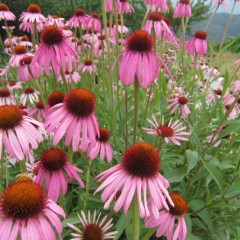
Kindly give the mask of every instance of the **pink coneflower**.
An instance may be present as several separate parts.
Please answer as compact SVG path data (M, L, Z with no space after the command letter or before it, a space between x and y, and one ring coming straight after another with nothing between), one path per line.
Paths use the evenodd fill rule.
M22 36L24 37L20 37L19 45L20 45L27 47L32 47L33 45L29 40L27 36Z
M182 126L182 123L177 120L173 122L171 118L170 123L166 124L164 122L164 116L162 116L162 120L161 124L158 123L154 115L152 115L153 121L152 121L149 119L147 119L150 124L154 127L153 129L149 128L143 128L148 134L152 135L156 135L161 137L164 138L165 142L167 143L171 142L175 144L180 146L180 140L183 141L188 141L188 139L184 136L190 135L190 132L185 132L183 131L187 128Z
M16 19L16 16L10 11L8 6L5 4L4 3L0 3L0 20L12 21Z
M72 28L79 28L81 25L82 29L85 29L86 28L87 20L88 22L88 17L86 13L83 9L80 8L76 9L72 18L68 21L67 21L66 25L71 27Z
M155 32L157 39L161 40L162 39L169 41L173 38L173 34L169 28L167 24L164 20L162 14L158 12L151 12L153 13L149 13L147 21L146 21L143 29L146 31L150 34L151 34L152 30Z
M236 80L238 81L233 82L233 84L232 84L235 90L236 91L240 91L240 80Z
M30 4L28 7L27 12L23 12L20 17L19 20L22 21L21 28L25 28L23 27L30 24L33 28L34 24L42 23L46 21L46 19L41 13L41 8L36 4Z
M226 7L227 5L228 7L228 2L225 0L211 0L216 6L221 5ZM238 1L239 0L237 0L237 1Z
M91 29L93 31L97 32L101 32L101 28L100 15L96 13L92 13L88 18L86 25L87 29Z
M38 64L39 66L44 68L47 74L50 74L50 62L55 73L55 74L59 75L62 67L64 71L68 68L69 71L72 71L72 61L78 61L79 58L76 52L72 47L68 41L66 41L66 38L63 33L61 29L55 26L48 26L43 29L41 36L41 43L34 57L33 56L32 64Z
M33 56L28 56L21 58L19 62L18 74L18 78L22 81L24 82L32 80L33 78L35 79L39 77L42 73L42 69L36 64L38 63L32 64L32 62Z
M22 88L22 83L20 82L14 81L10 81L7 86L8 89L12 92L15 90L17 90Z
M36 103L34 107L30 108L28 115L30 117L36 118L38 121L43 122L43 120L44 120L46 116L46 112L44 104L42 101L40 101Z
M140 85L145 88L149 87L158 76L159 72L159 63L164 67L168 74L170 73L162 59L158 55L154 53L153 48L153 38L146 31L142 30L137 30L128 37L126 41L126 49L122 53L123 58L122 59L119 70L119 74L121 82L126 86L130 86L134 81L135 77L136 77Z
M13 240L22 239L48 239L55 240L61 238L62 226L61 222L58 215L59 215L65 218L64 210L55 203L49 199L47 197L42 187L37 184L30 181L19 181L12 184L5 190L1 196L0 209L0 225L1 239L9 239Z
M188 18L192 16L191 6L190 4L190 0L179 0L179 2L174 10L173 17L176 18L186 17Z
M107 128L103 127L100 127L99 130L100 136L98 137L97 135L96 140L97 140L95 145L90 145L88 151L88 155L90 159L94 159L96 158L99 153L100 155L100 159L103 160L104 160L105 156L106 156L108 162L111 162L112 160L113 155L113 151L109 143L110 135L110 134Z
M2 152L2 143L6 150L11 156L20 160L23 160L24 156L28 154L30 150L30 146L35 149L38 147L38 142L43 141L43 137L36 127L36 126L43 130L43 127L41 123L31 118L24 115L23 111L16 106L8 105L0 106L0 155Z
M82 73L87 72L90 74L94 73L95 71L96 73L96 69L97 69L95 65L93 63L91 59L86 59L83 64L81 64L80 68L82 72Z
M144 0L145 4L154 7L152 8L157 8L161 10L163 12L168 12L169 8L168 9L168 4L166 0Z
M95 209L93 217L91 220L91 215L89 211L87 215L82 211L81 212L81 217L79 214L78 217L79 219L81 224L81 228L80 229L75 226L72 224L68 223L68 226L72 229L78 233L71 233L72 239L73 240L97 240L114 239L116 234L119 233L116 231L108 232L111 227L113 226L112 221L114 219L109 219L106 223L107 216L103 217L103 219L100 219L101 213L97 216L96 211Z
M69 84L73 82L76 83L78 83L81 79L81 78L78 72L74 71L70 72L66 70L65 73L66 82ZM58 81L60 82L64 81L63 80L61 76L59 76Z
M188 99L188 94L186 95L179 95L179 94L174 97L169 99L168 100L169 105L168 105L167 109L171 110L171 114L172 114L178 109L182 110L181 111L182 117L185 118L191 113L189 108L187 104L188 104L189 98Z
M28 100L31 104L38 102L38 100L39 92L35 90L33 90L35 89L31 87L27 87L24 91L22 95L20 97L20 101L23 105L27 105L26 104Z
M226 114L227 111L231 108L233 103L234 103L235 100L235 96L230 93L226 95L226 97L225 95L223 99L224 113ZM237 110L236 105L232 110L229 116L228 115L228 119L235 119L238 115L239 114Z
M102 49L104 52L105 53L107 54L108 50L106 38L107 37L103 34L98 34L97 37L96 42L95 40L94 45L93 54L98 55L96 54L99 49ZM108 41L113 44L116 44L115 39L113 39L109 37Z
M28 52L26 47L21 45L19 45L14 48L14 54L10 59L8 65L9 63L9 66L13 67L17 67L19 66L19 62L23 57L32 56L32 54Z
M207 52L207 33L203 31L197 31L192 38L188 40L186 46L186 50L188 53L201 55L205 55Z
M130 13L134 12L134 8L132 6L128 1L129 0L117 0L116 5L116 7L118 14L125 13Z
M63 103L64 101L64 93L63 93L59 91L53 91L48 97L47 102L47 106L51 107L50 108L60 103Z
M68 146L72 143L73 150L76 151L80 148L84 151L88 150L88 145L96 143L96 136L99 136L98 122L96 118L94 113L96 106L96 99L92 92L86 89L81 88L77 88L68 92L64 99L64 103L57 104L48 111L48 115L45 122L47 133L53 132L54 134L53 144L57 145L59 141L60 141L64 134L66 134L65 145Z
M39 160L35 166L35 171L37 172L36 177L34 181L35 182L41 185L43 182L46 187L48 193L48 197L52 200L56 202L60 195L60 194L65 195L67 191L67 185L68 181L75 179L77 180L81 187L84 187L84 183L78 175L78 172L82 174L82 170L78 168L73 166L68 160L68 156L65 152L58 148L52 148L44 151L41 155Z
M62 18L56 15L48 15L48 18L46 18L46 26L50 26L53 25L59 27L64 27L64 18Z
M5 105L16 105L16 100L14 96L13 96L11 91L7 88L1 88L0 91L0 106Z
M174 207L170 205L169 206L169 211L162 209L159 213L159 218L156 219L152 214L148 217L145 218L145 226L150 228L152 227L153 228L157 227L158 229L155 236L160 237L166 235L167 239L170 240L174 239L175 240L179 239L180 240L184 240L186 239L187 231L186 223L184 218L184 214L188 211L188 206L186 200L180 195L178 193L172 192L170 195L174 204Z
M128 28L126 27L120 19L118 19L118 29L117 29L119 33L123 33L124 34L129 32Z
M105 0L105 4L106 12L113 12L113 0Z
M215 134L215 130L212 135L207 136L207 138L206 138L208 143L214 142L212 143L214 143L213 147L217 147L220 146L220 145L224 139L229 140L231 139L231 135L227 135L221 138L219 138L219 136L226 127L225 125L224 127L220 128Z
M97 176L99 181L104 181L98 188L95 193L96 193L104 189L101 199L105 202L104 209L108 209L115 196L119 195L114 207L114 211L117 212L123 207L124 214L126 214L132 202L134 195L136 194L138 201L140 218L141 217L149 216L150 214L147 204L148 192L150 198L158 208L156 209L160 209L164 206L169 209L167 202L173 203L168 193L167 189L169 185L168 181L159 173L160 157L156 149L151 145L142 141L141 143L136 143L126 150L123 156L121 163L103 172Z

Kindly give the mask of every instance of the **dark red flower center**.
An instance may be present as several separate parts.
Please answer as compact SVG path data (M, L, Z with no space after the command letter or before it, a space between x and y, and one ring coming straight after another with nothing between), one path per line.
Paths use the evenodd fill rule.
M125 152L122 159L122 164L125 170L130 174L137 177L145 177L149 178L152 177L158 172L159 168L160 161L160 157L157 151L153 146L148 143L142 142L138 143L136 143L129 147Z
M100 15L96 13L93 13L92 12L91 17L96 19L100 19Z
M226 106L225 104L225 107L228 111L231 107L231 104L227 104Z
M0 129L6 130L11 129L12 129L17 126L21 123L23 117L23 113L21 109L20 109L16 106L6 105L2 105L4 106L0 106Z
M169 18L163 17L163 21L169 26L171 26L171 22Z
M122 25L122 23L121 19L118 19L118 25Z
M92 60L91 59L87 59L84 61L84 65L91 66L92 64Z
M102 229L98 224L91 223L87 225L86 225L83 230L82 233L82 239L85 240L104 240L104 233Z
M24 91L25 94L32 94L36 91L31 87L27 87Z
M82 44L81 40L80 39L77 43L78 46L81 46Z
M101 42L102 41L106 39L106 36L104 35L99 35L98 38Z
M19 45L15 47L14 50L14 54L19 55L28 53L27 52L27 48L25 46Z
M178 103L183 105L186 104L187 104L188 100L186 97L185 97L182 96L178 98Z
M64 94L62 92L58 91L55 91L51 93L48 97L48 103L50 106L51 107L52 107L60 103L63 103L64 101Z
M206 40L207 38L207 33L203 31L196 31L194 35L196 39L197 38L202 39L202 40Z
M21 58L19 62L21 66L30 65L32 61L32 58L34 57L30 56L25 56L27 57L23 57L22 60Z
M43 152L41 156L39 161L43 168L49 171L57 171L64 168L65 165L68 160L67 154L63 151L60 149L56 148L52 148Z
M40 9L39 5L35 4L30 4L28 7L27 11L30 13L41 13L41 7Z
M120 2L125 3L123 2L127 2L127 0L120 0Z
M86 14L84 10L80 8L78 8L77 10L76 8L74 15L77 16L85 16Z
M108 141L110 138L110 133L107 128L103 127L99 127L100 137L97 137L97 140L101 142L108 142Z
M37 217L42 211L45 207L46 203L46 195L44 191L41 186L35 183L28 181L19 181L10 185L4 192L2 196L2 205L3 211L6 216L18 219L26 219L30 217Z
M23 36L21 39L21 41L29 41L28 37L27 36Z
M152 12L154 13L149 13L148 18L150 21L162 21L163 19L163 17L161 13L157 12Z
M5 4L1 3L0 6L0 11L9 11L9 7Z
M59 16L55 15L51 15L51 18L55 19L59 19Z
M0 97L3 98L9 97L11 94L9 90L7 89L9 88L3 88L1 89L0 90Z
M174 134L174 130L170 127L166 125L162 125L158 127L158 131L160 136L165 137L172 137Z
M185 214L188 210L188 206L186 201L182 196L175 192L172 192L169 194L174 204L174 208L172 205L168 204L168 205L170 209L170 213L177 216L181 216Z
M223 95L222 94L222 90L218 89L213 91L215 92L215 94L219 96Z
M43 103L44 102L40 101L36 103L36 107L41 110L43 110L45 108Z
M184 4L188 4L189 5L190 4L190 0L180 0L180 3Z
M15 81L10 81L9 84L9 86L15 86L17 82Z
M41 34L41 38L44 43L49 46L62 43L63 39L64 39L64 35L63 34L62 29L56 26L48 26L44 28Z
M152 50L153 46L153 40L152 36L145 31L143 30L138 30L130 34L130 35L127 39L127 48L132 51L143 52L148 52Z
M239 105L240 103L240 98L239 96L237 103L238 102Z
M111 23L108 19L107 23L107 27L112 27L113 28L114 27L114 23L113 22Z
M93 93L90 91L86 89L80 88L78 88L71 91L66 95L65 100L66 106L69 112L78 117L87 117L93 113L96 107L96 99Z

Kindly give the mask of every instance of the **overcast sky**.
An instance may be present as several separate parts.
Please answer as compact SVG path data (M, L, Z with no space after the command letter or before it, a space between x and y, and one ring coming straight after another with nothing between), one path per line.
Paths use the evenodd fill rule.
M234 0L227 0L228 4L228 6L222 7L219 8L218 12L226 12L230 13L231 11L231 10ZM234 14L240 14L240 2L238 4L237 2L234 12ZM172 0L173 3L177 3L179 1L177 0ZM210 0L208 0L209 3Z

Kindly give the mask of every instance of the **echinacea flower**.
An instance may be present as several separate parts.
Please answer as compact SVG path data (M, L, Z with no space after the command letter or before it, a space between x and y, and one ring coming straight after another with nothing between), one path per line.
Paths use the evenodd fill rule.
M11 156L20 160L23 160L24 156L28 154L30 150L30 146L35 149L38 147L38 142L44 141L41 133L36 127L43 129L43 125L39 122L29 117L24 115L23 111L16 106L9 105L5 105L0 107L0 156L2 153L3 144L6 150Z
M117 0L116 5L116 7L118 14L125 13L130 13L134 12L134 8L133 7L128 1L129 0Z
M180 140L183 141L188 141L188 139L184 136L190 135L190 132L185 132L186 127L183 127L181 122L178 121L180 120L177 120L173 122L172 119L170 120L168 124L165 124L164 121L164 116L162 116L162 119L161 124L158 123L154 115L152 115L153 121L152 121L149 119L147 119L149 123L153 126L153 129L149 128L143 128L148 134L153 135L159 136L163 138L164 138L165 142L167 143L171 142L175 144L180 146Z
M101 28L100 15L96 13L92 13L88 18L86 25L86 28L96 32L101 32Z
M205 55L207 52L207 33L203 31L196 31L193 37L188 40L186 46L186 51L187 53L191 53L193 55L197 54L200 55Z
M95 209L93 216L93 218L92 219L89 210L87 216L82 210L81 213L81 217L79 214L78 216L81 226L82 227L78 228L72 224L68 223L68 226L76 232L77 233L71 233L72 239L73 240L97 240L114 239L116 234L119 232L115 231L109 232L109 229L113 226L112 219L107 220L107 216L106 216L101 219L101 214L100 212L98 216Z
M27 87L24 91L20 97L20 102L24 105L26 105L27 101L28 101L32 104L36 102L38 102L39 98L38 99L39 93L39 92L35 90L33 90L35 89L31 87Z
M158 76L159 72L159 64L164 67L168 74L170 73L162 59L153 51L153 39L151 35L147 32L143 30L137 30L130 35L127 39L125 45L126 43L126 49L122 53L122 59L119 70L119 76L122 83L127 87L131 85L134 81L135 77L136 77L140 85L144 88L149 87Z
M63 103L64 101L64 93L63 93L59 91L54 91L48 96L47 101L46 110L46 114L48 114L48 110L52 107L60 103Z
M20 37L19 45L21 45L27 47L32 47L33 45L29 40L27 36L22 36L24 37Z
M0 88L0 106L5 105L14 105L16 104L16 100L11 91L7 88Z
M28 52L26 47L21 45L19 45L14 48L14 53L12 57L10 58L9 62L9 66L13 67L17 67L19 66L19 62L23 57L32 56L33 56L32 54Z
M22 239L20 240L33 239L48 239L55 240L61 238L62 226L61 221L58 215L59 215L65 218L64 210L51 200L47 198L45 192L41 186L28 180L22 180L12 184L5 190L1 196L0 209L0 233L1 231L0 239L3 240L9 239L13 240Z
M114 211L117 212L122 208L126 215L135 195L137 196L139 209L139 213L142 218L150 215L149 209L147 205L148 193L150 198L159 210L164 206L169 209L167 201L171 204L173 203L168 193L167 189L169 186L169 182L159 173L160 157L156 149L151 145L144 142L134 144L127 149L123 155L121 163L103 172L97 176L98 181L102 182L96 191L95 194L100 191L103 190L101 198L104 203L105 201L104 209L108 209L111 203L117 195L119 195L114 207Z
M5 4L4 3L0 3L0 20L12 21L16 19L16 16L10 11L8 6Z
M66 25L71 27L72 28L77 28L82 27L80 28L84 29L86 28L87 20L88 22L88 17L86 13L83 9L79 8L75 10L73 17L69 20L67 21Z
M64 18L60 17L56 15L49 15L47 19L46 17L46 26L50 26L53 25L59 27L64 27Z
M32 80L33 78L35 79L39 77L42 73L42 69L39 67L37 63L33 64L32 63L33 56L28 56L21 58L19 62L18 75L18 77L21 81L26 82Z
M190 4L190 0L179 0L178 4L177 4L175 9L174 10L173 17L176 18L186 17L188 18L192 16L191 6Z
M110 134L107 128L103 127L100 127L99 129L100 137L96 136L96 144L92 146L92 145L89 146L88 153L89 158L92 159L96 158L97 155L100 154L100 158L102 161L105 157L106 156L108 162L110 162L112 161L113 151L109 143L110 135Z
M8 89L12 92L15 90L17 90L22 88L22 83L20 82L14 81L10 81L7 86Z
M167 240L185 240L186 238L187 232L187 228L184 216L188 209L188 206L186 200L179 194L171 191L170 195L173 202L174 203L174 207L170 205L169 206L169 210L163 209L159 212L159 217L156 219L153 214L153 213L148 217L145 218L145 226L149 228L153 228L157 227L158 228L156 234L157 237L160 237L166 234Z
M168 9L168 4L166 0L144 0L145 4L152 7L153 8L158 8L158 9L162 11L160 12L168 12L169 8Z
M213 147L217 147L220 146L220 145L225 138L227 140L231 139L231 135L229 135L229 134L221 138L219 138L219 136L226 127L225 125L224 127L223 127L216 131L218 132L215 132L214 130L213 134L210 135L206 138L208 143L211 144L209 143L214 143Z
M45 123L46 129L48 134L52 132L54 133L53 145L57 145L61 139L66 133L65 141L65 145L68 146L72 143L72 147L74 151L77 151L79 148L84 151L88 149L89 144L96 144L96 136L99 136L98 122L96 118L94 113L96 106L96 99L93 93L86 89L82 88L78 88L72 90L66 94L65 98L63 103L60 103L49 109L47 117Z
M161 40L161 39L169 41L173 38L173 34L164 20L162 14L158 12L151 12L153 13L149 13L148 18L144 25L144 30L151 34L152 30L155 32L157 39Z
M61 29L55 26L48 26L43 29L41 36L41 43L37 51L32 60L32 64L37 64L45 69L45 71L49 76L51 65L56 75L59 75L61 68L65 71L68 67L68 71L72 71L72 61L78 61L79 59L78 55L74 49L66 39Z
M185 118L191 113L189 108L187 104L188 104L189 99L188 98L188 94L186 95L181 95L179 94L174 97L169 99L168 100L169 105L168 105L167 109L171 110L171 114L175 113L176 110L179 109L181 110L182 117Z
M87 72L90 74L94 73L95 71L96 73L96 69L97 69L95 65L93 63L91 59L86 59L82 65L81 64L80 68L82 72L82 73Z
M106 12L113 12L113 0L105 0L105 6Z
M43 120L44 120L46 116L46 112L44 104L42 101L40 101L36 103L35 106L30 108L29 111L28 116L31 117L35 118L36 119L41 122L43 122Z
M65 195L67 191L67 185L70 180L76 179L81 187L84 187L84 183L78 175L78 172L82 174L82 170L74 166L68 161L68 157L65 152L58 148L52 148L44 151L41 155L39 161L35 165L36 179L33 181L41 185L43 182L46 187L48 193L48 197L52 200L56 202L60 195L60 194Z
M78 83L81 79L81 78L78 72L76 71L68 72L70 71L66 70L65 73L66 82L69 84L73 82L76 83ZM59 76L58 81L61 82L63 81L62 76Z

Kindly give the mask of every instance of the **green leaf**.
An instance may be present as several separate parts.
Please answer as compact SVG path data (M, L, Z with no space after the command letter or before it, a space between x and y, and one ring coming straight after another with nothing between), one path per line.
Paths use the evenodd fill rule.
M116 234L115 240L118 240L119 238L122 234L126 227L128 226L131 219L131 214L129 213L125 215L123 212L119 219L116 225L116 231L118 231L117 236Z
M177 169L169 168L165 171L167 172L164 172L164 176L167 178L170 183L177 182L181 182L183 179L185 175L185 168L179 168Z
M198 152L189 150L187 150L186 153L188 163L186 175L195 167L198 162L199 158L198 156Z
M217 167L210 163L208 163L204 161L202 161L206 170L207 170L214 180L218 186L221 191L223 190L223 176L221 172Z

